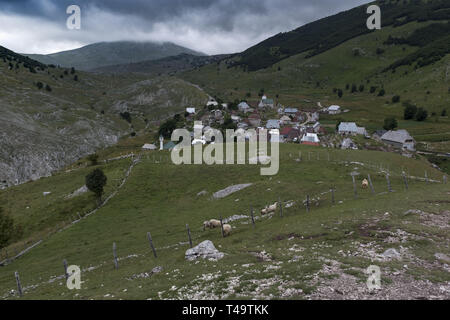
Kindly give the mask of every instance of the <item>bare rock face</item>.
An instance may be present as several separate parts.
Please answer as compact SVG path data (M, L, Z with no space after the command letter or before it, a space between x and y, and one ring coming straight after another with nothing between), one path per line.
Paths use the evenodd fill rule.
M243 184L230 186L225 189L219 191L213 194L213 198L215 199L219 199L224 198L234 193L244 189L251 186L252 184L250 183L248 184Z
M219 252L215 247L213 243L209 240L206 240L195 247L187 250L185 254L185 258L189 261L193 261L199 259L199 258L213 260L219 260L223 258L224 257L224 253Z

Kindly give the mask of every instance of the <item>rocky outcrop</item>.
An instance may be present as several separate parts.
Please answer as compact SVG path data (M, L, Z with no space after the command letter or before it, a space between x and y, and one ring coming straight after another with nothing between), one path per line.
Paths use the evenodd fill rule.
M251 183L247 184L242 184L230 186L213 194L213 198L215 199L219 199L224 198L234 193L249 187L253 184Z
M185 254L185 258L189 261L193 261L199 259L199 258L213 260L218 260L223 258L224 257L224 253L219 252L215 247L213 243L209 240L206 240L195 247L187 250Z

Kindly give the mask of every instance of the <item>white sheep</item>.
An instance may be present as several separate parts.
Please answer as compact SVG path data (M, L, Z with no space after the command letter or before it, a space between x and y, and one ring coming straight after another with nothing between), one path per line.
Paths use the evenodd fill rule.
M275 212L278 204L277 202L272 205L268 206L267 206L263 209L261 210L261 214L264 215L269 214L267 213Z
M210 219L212 220L206 221L203 224L203 230L205 230L207 228L212 229L217 228L221 226L221 222L220 221L215 219Z
M232 229L231 225L227 224L225 224L223 225L223 229L224 235L225 237L230 235L232 230Z
M364 179L362 182L362 187L363 189L367 189L369 185L369 183L367 179Z

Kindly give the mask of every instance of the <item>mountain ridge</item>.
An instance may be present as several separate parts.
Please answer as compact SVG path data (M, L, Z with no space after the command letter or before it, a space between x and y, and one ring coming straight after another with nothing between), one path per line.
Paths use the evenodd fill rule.
M195 56L201 56L205 54L180 46L171 42L160 42L117 41L113 42L99 42L84 46L80 48L45 55L35 54L21 54L40 62L47 64L57 65L68 68L73 67L80 70L86 71L105 66L159 59L184 53L191 54Z

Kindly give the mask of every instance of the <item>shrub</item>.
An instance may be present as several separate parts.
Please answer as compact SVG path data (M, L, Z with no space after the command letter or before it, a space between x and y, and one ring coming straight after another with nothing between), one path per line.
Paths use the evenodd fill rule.
M386 130L393 130L398 127L398 123L396 119L397 118L391 117L387 118L385 118L384 123L383 129L384 128Z
M414 105L408 102L405 102L403 105L405 106L404 113L404 120L409 120L414 119L417 113L417 107Z
M131 123L132 122L131 115L127 110L126 112L120 113L120 115L123 119L129 123Z
M104 192L104 186L105 186L107 182L107 178L101 169L96 169L86 176L86 185L88 189L96 195L99 205L101 202L101 198Z
M8 245L11 239L14 234L14 220L4 213L3 212L2 208L0 208L0 248L2 248Z
M398 103L400 100L400 96L398 95L396 95L392 97L392 103Z
M424 121L426 120L428 116L428 112L424 109L422 108L418 108L416 116L416 120L419 121Z
M384 96L385 94L385 89L383 88L379 91L378 96Z
M45 86L45 90L49 92L53 91L52 90L52 89L48 84Z

